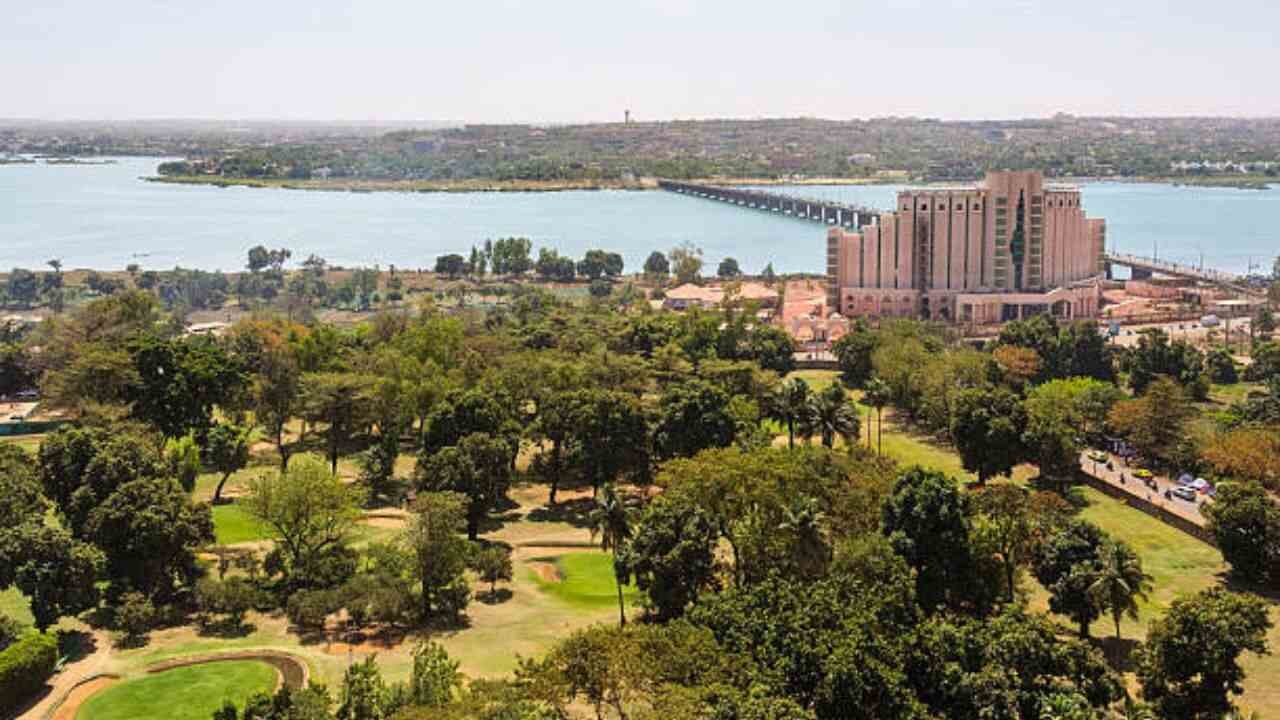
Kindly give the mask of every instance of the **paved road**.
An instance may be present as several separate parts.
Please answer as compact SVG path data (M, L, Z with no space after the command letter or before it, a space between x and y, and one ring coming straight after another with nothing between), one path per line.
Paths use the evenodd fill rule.
M1163 476L1155 476L1156 489L1152 490L1139 479L1133 476L1134 467L1127 466L1119 456L1109 455L1115 470L1108 470L1104 462L1095 462L1082 452L1081 459L1081 467L1087 474L1104 481L1135 497L1149 501L1174 513L1200 526L1204 526L1207 522L1201 511L1201 505L1210 499L1199 493L1195 502L1187 501L1176 497L1166 498L1164 494L1166 490L1170 490L1177 486L1175 482Z

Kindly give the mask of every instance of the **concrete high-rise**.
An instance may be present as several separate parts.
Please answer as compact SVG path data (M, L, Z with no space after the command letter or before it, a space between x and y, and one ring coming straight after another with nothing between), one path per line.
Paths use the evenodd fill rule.
M978 323L1001 322L1039 312L1066 318L1095 316L1098 308L1105 242L1105 221L1086 217L1079 188L1044 184L1042 173L1034 171L990 172L980 185L961 187L930 187L899 192L895 211L880 214L875 222L856 231L833 228L828 232L828 306L847 316L896 316Z

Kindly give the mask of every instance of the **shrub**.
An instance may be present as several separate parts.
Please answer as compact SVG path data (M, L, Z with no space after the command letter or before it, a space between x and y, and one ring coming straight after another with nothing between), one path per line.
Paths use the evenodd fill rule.
M122 633L124 644L134 646L145 644L149 631L154 627L156 620L156 609L151 601L143 594L136 592L132 592L122 595L115 609L115 626Z
M57 635L33 632L23 637L0 653L0 713L7 714L41 689L54 670L58 659Z
M24 629L22 624L6 615L0 614L0 651L2 651L14 643L22 634Z
M325 590L299 590L289 597L286 608L286 613L290 621L302 629L323 629L327 616L338 609L340 600L333 591Z
M441 616L453 619L457 619L466 608L471 598L471 590L464 578L458 578L440 590L437 599L438 609Z

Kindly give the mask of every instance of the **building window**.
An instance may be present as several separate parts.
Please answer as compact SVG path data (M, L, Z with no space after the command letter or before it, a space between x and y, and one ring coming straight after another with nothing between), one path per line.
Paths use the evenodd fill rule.
M927 204L923 204L920 209L923 211L924 210L928 210L928 206Z

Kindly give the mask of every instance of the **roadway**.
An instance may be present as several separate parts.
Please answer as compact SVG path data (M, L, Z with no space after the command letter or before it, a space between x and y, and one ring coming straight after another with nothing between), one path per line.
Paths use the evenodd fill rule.
M1197 493L1196 501L1189 501L1174 497L1165 498L1165 492L1178 487L1174 481L1164 476L1157 475L1150 479L1156 484L1156 489L1151 489L1139 478L1133 477L1133 472L1139 468L1128 466L1120 456L1107 453L1114 468L1108 471L1106 461L1098 462L1091 459L1086 452L1081 454L1081 468L1085 473L1105 482L1136 498L1148 501L1173 513L1203 528L1208 522L1200 510L1204 502L1210 501L1205 495Z

